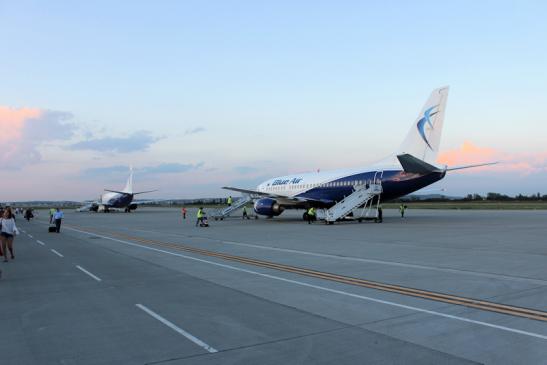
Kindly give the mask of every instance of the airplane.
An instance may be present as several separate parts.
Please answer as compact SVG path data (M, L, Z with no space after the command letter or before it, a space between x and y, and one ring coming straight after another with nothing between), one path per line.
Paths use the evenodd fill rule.
M130 174L123 190L119 191L109 189L105 189L106 193L102 194L97 201L89 203L76 210L79 211L84 211L107 212L120 210L124 209L124 212L128 213L137 208L139 204L146 203L142 201L135 202L133 198L137 195L158 191L157 190L153 190L138 192L133 192L133 169L130 167Z
M445 113L449 87L443 87L433 90L400 147L390 156L369 166L360 168L302 173L272 178L263 182L254 190L226 186L222 188L249 195L254 201L254 211L258 214L272 218L279 215L286 209L330 208L354 192L357 185L376 180L381 180L382 191L377 199L388 201L410 194L442 179L451 171L495 164L496 162L450 167L437 165L436 160L438 154Z

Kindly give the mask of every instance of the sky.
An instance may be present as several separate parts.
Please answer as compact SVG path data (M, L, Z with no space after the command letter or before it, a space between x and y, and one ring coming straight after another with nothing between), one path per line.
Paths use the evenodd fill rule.
M160 189L149 198L217 197L229 195L220 188L226 185L254 188L261 180L290 173L364 166L396 151L433 88L450 85L439 163L453 165L489 161L502 161L496 166L454 173L428 189L459 197L468 193L547 194L547 46L547 3L542 1L268 1L12 1L0 0L0 171L2 178L0 201L43 200L83 200L97 198L104 188L123 189L130 165L135 169L136 190Z

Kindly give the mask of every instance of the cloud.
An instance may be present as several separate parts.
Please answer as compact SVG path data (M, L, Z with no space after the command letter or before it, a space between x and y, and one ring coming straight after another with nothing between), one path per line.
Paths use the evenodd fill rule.
M189 135L196 134L201 132L205 132L207 130L203 127L194 127L196 128L187 129L184 133L184 135Z
M0 143L1 147L0 154L0 167L14 169L18 169L25 165L39 162L43 159L38 147L48 142L71 139L74 135L77 128L74 124L67 122L73 118L72 114L65 112L38 109L36 108L11 108L0 105Z
M115 175L122 173L126 173L129 174L129 167L122 165L117 165L113 166L103 167L88 168L82 171L81 174L84 177L92 178L97 177Z
M93 138L72 144L68 148L72 150L89 150L103 152L109 152L128 153L132 152L145 151L153 144L162 138L153 136L150 131L138 131L127 137L115 137Z
M195 164L166 163L154 166L149 166L138 169L137 172L145 174L164 174L181 173L201 168L205 164L202 162Z
M481 171L502 172L516 172L524 175L536 173L547 172L547 152L531 153L508 153L492 148L480 147L469 141L465 141L461 147L456 149L445 151L439 155L438 162L450 166L476 164L499 161L499 164L491 166L477 168L466 170L462 170L463 173L473 173Z
M257 172L259 169L255 167L247 166L237 166L233 168L234 171L240 174L249 174L255 172Z
M184 173L185 172L200 169L205 163L200 162L196 164L166 163L136 168L134 168L134 172L139 175L168 174ZM129 167L122 165L115 165L111 166L88 168L83 170L80 175L83 177L92 178L98 178L107 176L110 177L125 174L129 175Z

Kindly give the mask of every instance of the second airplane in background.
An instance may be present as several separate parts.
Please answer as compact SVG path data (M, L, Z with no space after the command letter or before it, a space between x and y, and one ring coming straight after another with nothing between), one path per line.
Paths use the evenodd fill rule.
M86 210L98 212L108 212L114 209L122 209L126 212L130 212L133 210L137 209L138 205L144 202L135 202L134 198L136 195L158 191L157 190L153 190L138 192L133 192L133 169L130 167L130 174L123 190L119 191L117 190L105 189L106 192L99 197L98 201L92 202L83 207L79 208L78 211L86 211Z

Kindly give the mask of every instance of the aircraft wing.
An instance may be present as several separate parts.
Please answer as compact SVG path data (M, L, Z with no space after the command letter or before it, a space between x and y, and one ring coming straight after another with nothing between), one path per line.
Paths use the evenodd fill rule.
M253 190L239 188L233 187L221 187L224 189L238 192L251 195L267 198L279 199L296 202L306 202L327 203L331 203L331 201L326 201L314 199L303 197L292 197L283 195L261 192Z
M274 194L256 191L252 190L233 187L222 187L222 189L224 189L252 195L266 197L280 198L284 198L291 199L290 197L283 195Z

